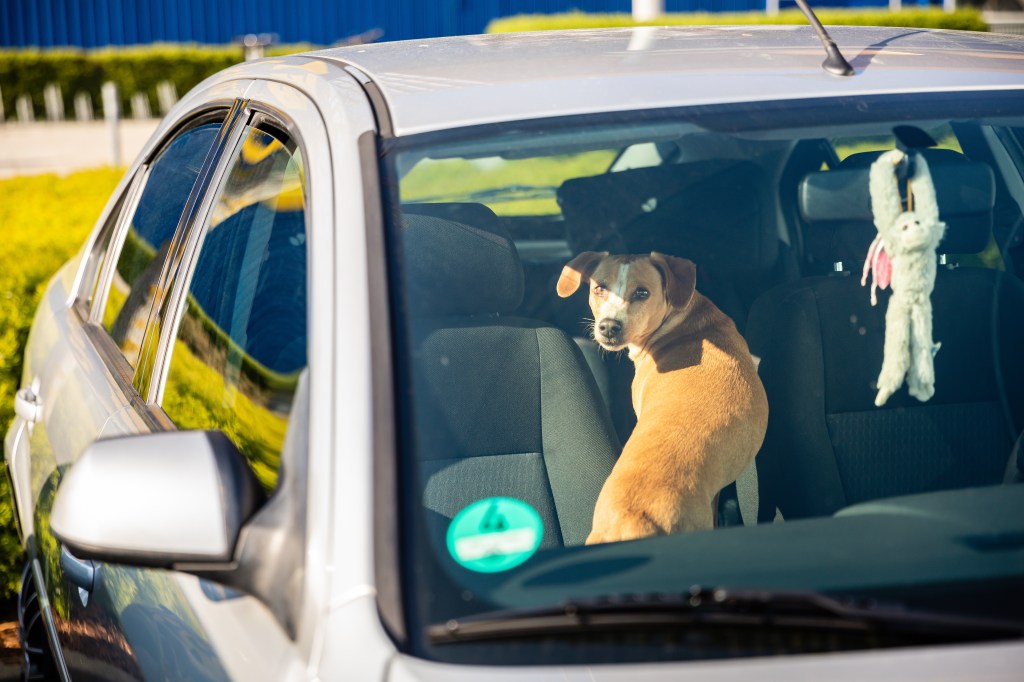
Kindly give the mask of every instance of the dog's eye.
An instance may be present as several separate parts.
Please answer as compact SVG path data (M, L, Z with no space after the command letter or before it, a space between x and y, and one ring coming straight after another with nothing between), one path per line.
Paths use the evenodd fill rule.
M596 284L593 288L593 294L600 297L606 295L607 291L607 287L603 284Z
M646 300L650 296L650 292L646 289L642 288L638 288L634 293L632 299L638 301L642 300Z

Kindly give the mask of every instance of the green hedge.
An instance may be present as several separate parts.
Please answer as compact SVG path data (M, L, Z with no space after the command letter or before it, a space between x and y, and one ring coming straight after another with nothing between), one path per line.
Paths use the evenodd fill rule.
M20 95L27 94L32 98L36 118L45 116L43 92L47 84L60 84L67 118L73 118L73 99L78 92L89 93L97 116L101 113L100 89L103 82L112 81L119 86L123 111L130 111L130 97L137 92L147 93L153 113L158 113L157 84L165 79L173 83L180 97L203 79L243 59L239 45L209 46L164 44L145 47L115 48L88 51L73 49L39 50L0 50L0 86L6 118L15 118L15 102ZM487 27L488 33L648 25L803 24L807 21L800 12L792 10L771 17L761 12L735 13L691 13L667 14L654 21L638 24L627 14L590 14L579 12L545 15L520 15L493 20ZM969 8L947 13L938 8L902 11L822 9L817 14L826 25L875 25L984 31L988 28L978 11ZM310 45L281 45L268 49L269 56L288 54L314 48Z
M543 15L519 15L493 20L487 27L487 32L494 33L652 25L688 25L807 24L806 18L797 9L770 16L762 12L730 13L676 13L664 15L653 21L637 23L629 14L594 14L579 12ZM906 10L893 13L885 9L869 10L820 9L815 12L824 25L865 25L985 31L989 29L977 10L964 9L949 13L936 9Z
M46 284L52 275L82 244L123 173L119 168L76 173L65 177L47 175L0 180L0 232L3 236L0 243L0 306L0 435L5 435L12 419L14 394L21 386L22 356L34 314ZM0 475L0 600L17 592L20 575L22 551L15 531L7 477Z
M122 111L128 112L130 97L136 92L146 92L155 116L159 112L156 91L158 83L165 80L173 83L180 97L205 78L227 67L242 61L241 46L209 46L156 45L148 47L116 48L89 51L70 49L39 50L35 49L0 50L0 85L6 118L15 117L15 100L25 93L32 97L36 118L45 116L43 92L46 85L56 83L60 84L67 118L73 118L73 100L77 92L84 92L90 95L97 116L101 115L100 89L103 82L112 81L118 85L122 102ZM267 55L290 54L313 46L290 45L271 48Z

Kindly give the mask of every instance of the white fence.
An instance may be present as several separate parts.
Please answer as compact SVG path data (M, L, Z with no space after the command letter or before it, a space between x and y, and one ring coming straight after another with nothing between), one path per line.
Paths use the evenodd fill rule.
M55 122L70 120L66 115L64 97L61 87L58 83L50 83L45 86L42 93L46 121ZM11 119L7 117L0 96L0 123L8 122L33 123L36 119L33 97L24 93L16 99L14 115ZM73 98L73 121L91 121L96 119L92 94L85 92L77 92ZM160 116L166 114L179 99L174 83L162 80L157 86L156 93ZM148 119L154 116L149 95L144 92L134 92L129 99L131 118L136 119ZM103 85L101 99L104 118L109 120L108 109L116 109L115 116L121 117L120 106L115 106L119 99L115 83L107 83ZM113 88L113 99L108 99L108 88Z

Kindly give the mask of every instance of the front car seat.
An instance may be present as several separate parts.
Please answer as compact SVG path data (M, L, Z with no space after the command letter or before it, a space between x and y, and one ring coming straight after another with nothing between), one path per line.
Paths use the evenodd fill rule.
M523 294L523 274L516 248L495 215L482 205L471 211L461 207L456 213L474 221L473 226L438 216L453 213L442 209L404 213L400 238L406 280L403 287L409 312L412 353L413 410L422 499L435 540L441 542L451 517L470 504L486 497L514 497L531 505L539 514L545 526L541 548L582 545L590 532L595 501L620 451L604 402L577 346L561 331L538 321L504 316L518 307Z

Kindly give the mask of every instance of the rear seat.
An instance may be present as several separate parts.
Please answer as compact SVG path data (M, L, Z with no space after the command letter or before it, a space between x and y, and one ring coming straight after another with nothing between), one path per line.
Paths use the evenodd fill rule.
M834 170L808 173L799 185L798 200L806 247L805 274L823 275L835 271L835 263L842 262L844 268L861 265L876 232L871 214L870 199L864 180L871 164L882 152L875 151L853 154L844 159ZM993 174L985 164L974 163L960 153L945 149L926 149L922 152L929 166L941 169L935 179L936 191L943 206L942 218L955 224L941 246L946 254L974 254L986 247L993 228Z
M768 178L757 164L740 160L713 160L637 169L566 181L557 192L565 222L568 243L574 254L590 250L617 253L646 253L656 251L691 259L699 268L698 289L734 320L742 332L750 302L763 288L758 281L773 269L780 254L774 195Z
M1024 360L1018 350L1024 342L1024 322L1018 312L1024 304L1024 283L1000 270L955 266L956 257L939 269L932 298L935 340L943 344L935 359L936 391L933 398L922 404L901 389L881 408L874 407L875 383L881 364L887 292L880 292L878 307L870 306L868 290L860 285L861 264L875 234L868 195L868 167L873 157L861 157L833 171L809 173L800 184L799 202L809 262L820 272L836 271L806 278L768 292L753 304L746 333L753 352L762 357L760 372L770 403L768 433L756 461L760 488L760 521L772 521L777 507L787 519L829 515L846 506L871 499L973 485L997 484L1003 479L1007 455L1024 423ZM973 254L987 247L992 231L994 192L991 169L952 152L926 151L947 232L938 253Z

